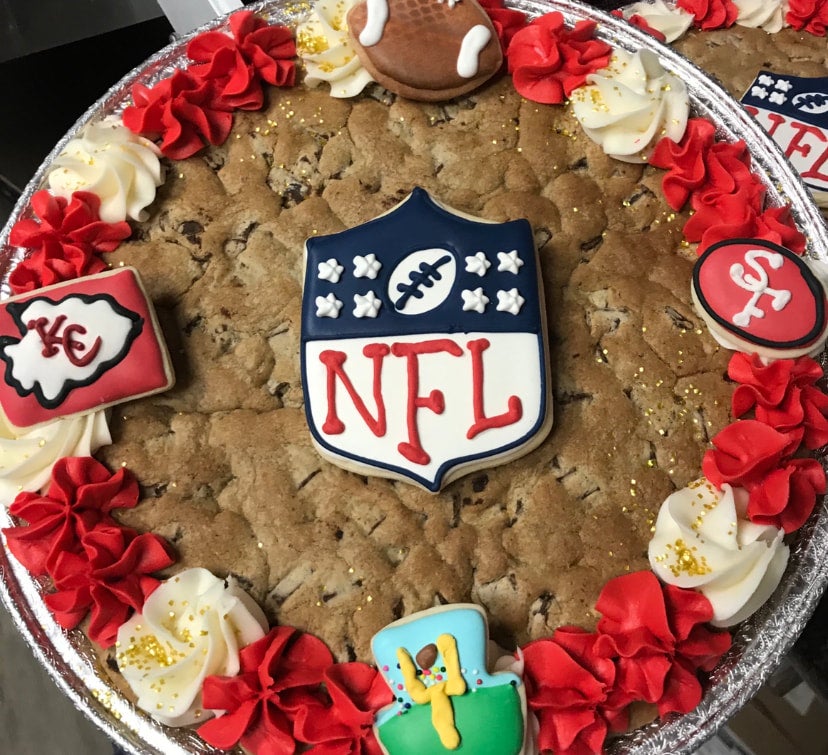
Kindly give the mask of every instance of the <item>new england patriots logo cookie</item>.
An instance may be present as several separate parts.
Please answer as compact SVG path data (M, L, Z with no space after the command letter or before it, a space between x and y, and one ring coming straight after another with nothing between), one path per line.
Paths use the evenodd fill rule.
M531 227L525 219L498 224L461 215L435 201L419 187L391 211L360 226L332 235L307 240L302 322L302 374L307 419L315 445L325 457L350 470L408 480L436 492L450 480L476 469L506 461L535 447L549 431L552 420L542 293Z

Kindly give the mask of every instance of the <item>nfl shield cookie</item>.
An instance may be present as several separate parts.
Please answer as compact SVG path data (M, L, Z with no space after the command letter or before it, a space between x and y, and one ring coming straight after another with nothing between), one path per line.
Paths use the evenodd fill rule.
M302 375L307 419L314 442L323 455L349 470L408 480L435 492L451 480L472 470L500 463L535 448L552 427L550 387L543 301L538 265L530 224L523 219L499 224L462 215L438 203L419 187L393 210L356 228L307 240L302 322Z
M694 304L714 337L725 348L758 354L767 359L793 358L822 351L828 332L825 285L808 260L785 248L768 241L756 239L734 239L713 244L703 253L694 266L692 292Z
M744 106L758 121L783 150L820 206L828 206L828 77L809 78L778 74L763 69L758 75L741 99Z
M9 423L20 428L101 409L126 400L162 391L172 386L174 379L167 351L153 310L136 271L131 268L122 268L57 284L0 302L0 359L4 370L0 390L0 405Z

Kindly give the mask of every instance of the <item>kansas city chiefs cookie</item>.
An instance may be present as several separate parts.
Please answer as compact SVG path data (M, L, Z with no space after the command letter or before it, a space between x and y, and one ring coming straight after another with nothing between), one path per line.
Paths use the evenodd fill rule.
M0 384L0 406L6 418L13 426L24 428L61 418L95 411L129 399L164 391L173 385L174 378L166 346L161 335L153 307L146 294L137 272L131 268L122 268L46 287L7 299L0 304L0 367L4 370Z
M443 101L475 89L496 73L502 64L502 53L497 35L487 13L473 0L367 0L351 8L347 18L349 31L360 60L376 81L389 90L410 99L425 101Z

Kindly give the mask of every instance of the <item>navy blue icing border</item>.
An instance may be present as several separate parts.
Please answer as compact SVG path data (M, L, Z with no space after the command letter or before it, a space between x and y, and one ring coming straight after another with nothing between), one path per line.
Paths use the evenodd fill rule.
M457 215L435 202L425 190L417 186L410 195L388 213L336 234L308 239L303 301L300 358L307 424L316 443L334 456L414 481L431 492L439 492L444 477L452 470L481 460L500 456L525 445L546 424L549 407L548 386L548 351L544 336L541 279L531 225L525 220L493 223ZM334 338L383 337L430 332L458 336L481 332L531 332L537 339L540 362L538 366L541 398L537 420L523 436L501 447L448 460L438 467L433 481L407 468L385 463L332 446L315 428L311 408L312 398L307 390L306 344L310 341ZM518 273L496 273L501 288L519 287L528 294L519 314L499 313L495 326L474 311L460 312L456 299L453 313L448 314L449 298L432 311L414 317L397 312L387 293L388 278L398 263L414 251L435 247L445 248L461 259L462 255L484 250L490 260L495 259L495 250L507 251L517 247L523 264ZM340 299L350 303L354 286L318 280L317 263L334 257L343 266L349 265L353 254L366 254L374 251L382 266L376 279L360 278L357 288L375 290L387 312L383 323L362 319L352 323L342 318L317 318L312 306L316 296L332 292ZM492 282L458 268L453 290Z
M810 345L825 329L825 302L826 294L822 285L810 269L804 259L790 250L769 241L757 239L735 238L714 243L702 254L694 265L692 283L700 304L711 318L725 329L750 343L775 349L796 348ZM790 341L775 341L755 336L718 315L709 304L701 289L699 278L701 269L705 262L716 249L737 244L748 244L765 248L779 253L798 266L805 282L814 297L816 314L814 327L802 338Z
M548 377L546 373L546 352L542 335L538 335L538 342L544 362L540 370L541 398L537 422L521 437L506 445L479 453L451 459L443 463L436 471L434 481L417 474L410 469L394 465L381 463L376 460L354 453L348 453L329 444L317 431L312 420L311 400L308 394L305 398L305 411L308 426L315 441L323 448L335 456L357 462L369 468L383 470L414 481L428 490L435 493L441 489L443 479L452 469L471 464L476 461L499 456L524 445L539 432L546 421L548 401L547 392ZM307 385L305 352L303 347L301 357L301 374L303 385Z
M433 200L426 191L418 187L391 211L355 227L329 235L309 238L306 243L307 255L303 294L302 341L354 337L382 337L434 332L456 333L481 331L494 332L539 332L542 313L536 294L539 276L532 228L526 219L493 223L461 216L449 211ZM432 310L418 315L402 314L388 295L389 281L394 268L412 252L438 247L452 254L458 264L451 295ZM492 300L496 289L531 291L518 315L492 310L484 314L460 310L460 290L482 287ZM350 312L356 294L365 295L371 289L382 302L378 318L354 318ZM359 278L352 274L352 257L374 253L382 266L375 279ZM318 296L324 297L331 293L345 305L337 318L316 317L312 304ZM483 278L464 270L464 255L473 255L482 250L493 265ZM497 271L497 251L508 252L517 249L523 263L517 274ZM338 283L318 279L318 263L335 258L345 269Z
M116 313L132 321L132 325L122 348L114 357L100 364L90 377L84 380L66 380L62 390L55 399L46 399L37 381L30 390L25 388L13 377L13 362L4 350L9 346L18 343L22 340L9 336L0 336L0 358L6 365L4 376L5 383L12 387L22 399L33 393L39 404L46 409L56 409L64 402L71 391L80 387L86 387L96 382L103 374L123 360L129 352L133 343L142 332L145 320L137 313L127 309L117 302L110 294L69 294L57 301L47 296L34 297L25 301L9 303L6 307L22 337L29 332L21 317L23 311L36 301L45 301L57 306L69 299L78 299L89 305L97 301L106 301Z

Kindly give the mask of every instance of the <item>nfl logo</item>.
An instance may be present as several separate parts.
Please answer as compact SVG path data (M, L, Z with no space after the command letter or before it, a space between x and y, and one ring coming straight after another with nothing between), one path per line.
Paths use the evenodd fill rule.
M302 374L307 420L319 452L347 469L409 480L435 492L453 478L512 458L538 445L551 428L551 406L540 280L531 229L526 220L492 223L457 214L432 199L419 187L393 210L358 227L307 241L302 323Z
M818 204L824 204L828 198L828 77L807 78L780 74L762 69L741 100L748 112L752 114L781 148L814 196Z

